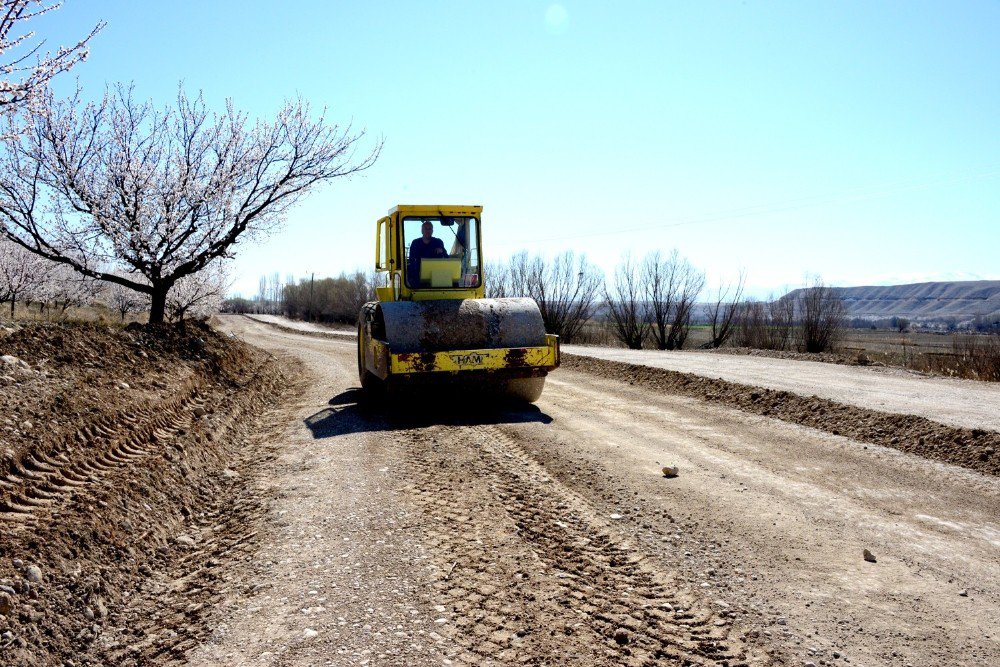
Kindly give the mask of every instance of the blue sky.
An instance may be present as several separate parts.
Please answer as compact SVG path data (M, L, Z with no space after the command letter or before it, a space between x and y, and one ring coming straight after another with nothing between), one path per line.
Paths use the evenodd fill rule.
M521 249L550 254L573 248L610 273L623 253L678 248L716 284L745 269L752 292L761 296L799 285L812 273L835 285L887 284L938 279L1000 279L1000 2L536 2L379 2L216 0L158 2L69 0L64 7L35 25L51 46L72 41L101 18L109 24L92 43L90 59L74 71L86 91L98 97L106 83L135 81L137 94L165 104L174 98L179 80L220 108L226 98L253 115L272 115L285 98L300 94L334 118L386 140L380 161L361 176L324 186L291 212L284 227L265 242L239 247L234 290L253 295L261 274L330 275L372 263L374 221L397 203L483 204L486 255L499 258Z

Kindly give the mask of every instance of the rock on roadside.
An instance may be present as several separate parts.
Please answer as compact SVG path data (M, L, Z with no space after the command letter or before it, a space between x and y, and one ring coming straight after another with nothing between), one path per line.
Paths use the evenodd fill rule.
M0 616L10 616L14 608L14 602L11 596L5 592L0 592Z
M22 360L12 355L4 355L0 357L0 362L11 367L23 369L30 369L30 366Z

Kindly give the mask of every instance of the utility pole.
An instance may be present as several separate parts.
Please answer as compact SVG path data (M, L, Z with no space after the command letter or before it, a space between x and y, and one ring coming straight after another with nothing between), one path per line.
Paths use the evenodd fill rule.
M314 295L314 280L315 274L314 271L311 275L310 285L309 312L308 321L313 321Z

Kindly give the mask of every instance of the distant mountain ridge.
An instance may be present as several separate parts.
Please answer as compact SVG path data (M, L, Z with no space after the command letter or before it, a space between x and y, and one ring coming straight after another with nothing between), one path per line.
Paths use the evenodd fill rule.
M869 286L834 288L844 301L850 317L878 319L882 318L903 317L916 321L955 318L960 321L970 320L978 315L989 317L1000 317L1000 281L983 280L975 281L930 282L889 286ZM788 297L797 296L802 290L798 289L788 293Z

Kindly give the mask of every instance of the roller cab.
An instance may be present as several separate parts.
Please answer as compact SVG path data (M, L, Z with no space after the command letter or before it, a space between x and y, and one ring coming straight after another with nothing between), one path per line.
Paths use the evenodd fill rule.
M533 402L540 396L547 373L559 365L559 337L546 334L537 303L527 298L486 299L481 248L481 206L451 206L399 205L376 224L376 270L386 275L385 284L375 289L378 300L365 304L359 316L358 361L360 377L364 390L428 386L481 391Z

